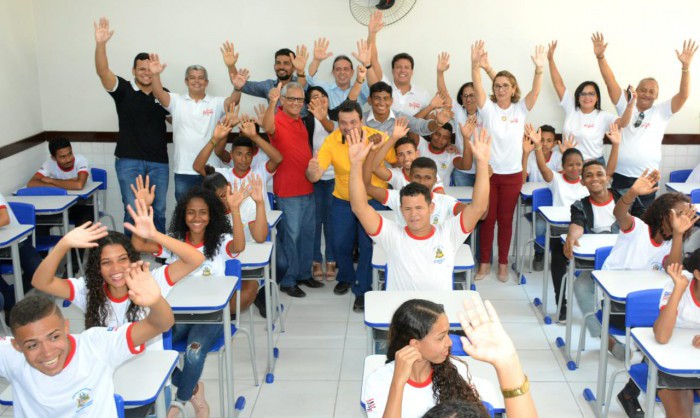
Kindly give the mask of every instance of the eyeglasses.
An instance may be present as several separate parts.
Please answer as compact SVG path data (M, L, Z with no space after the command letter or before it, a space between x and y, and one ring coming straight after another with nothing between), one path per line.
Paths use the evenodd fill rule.
M472 100L475 99L475 94L473 93L471 94L463 94L462 97L468 100Z
M594 92L582 92L578 95L581 97L594 97L598 95Z
M498 85L500 84L494 84L493 89L496 91L502 90L506 90L512 86L508 84Z
M285 99L291 103L302 103L304 102L304 98L302 96L301 98L297 97L292 97L284 96Z
M643 122L645 116L644 112L640 112L633 126L636 128L640 127Z

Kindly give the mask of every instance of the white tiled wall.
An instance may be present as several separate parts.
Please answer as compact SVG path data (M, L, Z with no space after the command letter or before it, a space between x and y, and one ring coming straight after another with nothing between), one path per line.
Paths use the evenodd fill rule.
M77 142L73 144L74 152L85 155L90 162L91 166L106 169L108 174L108 211L114 215L120 230L123 210L121 203L121 198L114 168L114 143L97 143ZM23 186L41 164L49 155L46 145L42 144L0 161L4 175L0 176L0 190L3 194L8 195L18 188ZM662 173L662 183L666 183L670 171L693 168L700 160L700 144L697 145L666 145L662 147L663 157L661 169ZM174 194L174 181L171 173L168 195L167 210L167 220L175 205ZM172 157L173 153L172 144L169 144L169 153ZM606 154L609 153L609 146L606 146ZM661 191L666 190L662 186Z

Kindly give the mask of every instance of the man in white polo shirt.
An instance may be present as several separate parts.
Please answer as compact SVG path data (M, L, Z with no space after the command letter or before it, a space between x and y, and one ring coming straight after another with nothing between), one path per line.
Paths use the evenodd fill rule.
M680 111L690 94L690 75L689 68L697 46L693 40L684 41L682 52L675 51L681 64L681 78L679 92L669 100L655 105L659 90L657 81L650 77L642 79L636 87L637 101L630 123L623 129L617 167L613 177L612 188L622 193L631 187L644 170L659 170L662 154L662 142L667 124L674 114ZM624 96L622 91L604 55L607 47L602 34L596 33L592 38L595 55L611 99L615 103L619 115L623 114L628 102L627 92ZM639 196L632 209L634 215L639 216L654 200L656 192L648 195Z
M133 264L126 278L132 303L149 308L149 315L143 320L116 328L94 327L78 335L69 335L69 324L53 301L45 296L28 296L14 307L10 324L14 338L0 338L0 375L12 384L15 417L60 417L77 416L109 418L118 416L114 398L114 386L112 378L115 369L124 362L143 351L146 342L170 329L175 322L171 308L161 295L160 288L148 271L148 263L141 266Z
M435 227L431 222L431 216L435 208L429 189L421 184L411 183L400 191L401 211L407 227L400 227L396 222L385 220L367 203L366 192L362 176L363 163L373 144L356 131L349 137L349 156L351 164L350 183L350 198L353 211L360 221L365 231L386 251L388 268L387 283L387 290L451 290L454 259L458 249L466 239L487 208L489 192L488 161L490 156L490 139L483 130L474 144L470 144L473 154L477 161L477 181L475 185L472 204L468 205L459 216L448 220L442 224Z
M216 124L225 114L231 103L238 103L240 99L240 92L233 91L229 97L210 96L205 93L209 82L207 70L203 67L198 65L191 65L186 69L184 81L188 88L188 93L184 95L166 92L161 83L160 76L166 65L160 62L157 54L151 54L149 65L152 75L152 83L153 93L163 107L172 114L173 140L175 147L174 163L175 197L178 201L190 188L200 185L202 177L193 169L193 163L200 151L213 135ZM211 155L207 163L215 167L224 167L217 155Z

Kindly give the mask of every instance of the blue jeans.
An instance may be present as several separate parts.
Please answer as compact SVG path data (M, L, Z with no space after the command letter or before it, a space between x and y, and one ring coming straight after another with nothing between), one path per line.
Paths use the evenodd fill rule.
M466 186L473 187L475 183L476 177L476 173L465 173L460 171L456 169L453 169L452 176L452 183L456 186ZM443 183L445 180L443 178Z
M333 247L333 229L331 219L331 208L335 183L334 179L328 180L320 180L314 184L315 214L315 229L313 249L313 262L323 262L323 256L321 253L321 234L323 233L325 240L325 262L335 262Z
M334 252L337 264L337 281L350 283L354 294L359 297L371 289L372 279L371 263L373 248L371 238L367 235L359 221L352 211L350 202L334 197L331 210L334 233ZM359 254L357 269L355 269L352 256L355 242L358 242ZM380 203L374 200L367 202L376 210L386 209Z
M182 370L177 369L173 372L172 381L177 388L176 399L183 403L190 399L202 373L206 357L214 343L223 335L223 327L218 324L177 324L173 327L172 338L173 341L178 341L183 339L187 339L187 347L184 359L184 365Z
M155 199L153 203L154 215L154 223L158 231L162 233L166 233L166 223L165 218L166 202L169 180L169 167L167 163L161 163L125 158L115 158L115 168L118 178L124 211L124 222L134 222L126 209L128 204L133 204L134 196L129 185L135 184L136 178L140 175L144 176L149 175L150 185L155 185ZM131 235L129 231L124 232Z
M175 198L177 202L192 188L197 186L201 186L203 177L198 174L194 175L184 174L180 174L174 173L175 189Z
M297 281L309 279L311 275L311 269L313 254L315 203L313 194L284 198L277 196L277 208L285 213L278 227L277 243L277 276L281 287L291 287L296 285Z
M19 252L20 264L22 271L22 281L24 293L27 294L33 287L31 283L33 275L43 259L32 245L32 241L29 238L19 244ZM10 311L16 302L15 297L14 286L10 286L0 275L0 300L4 299L3 309ZM10 257L10 252L8 247L6 256ZM7 263L12 263L8 259Z

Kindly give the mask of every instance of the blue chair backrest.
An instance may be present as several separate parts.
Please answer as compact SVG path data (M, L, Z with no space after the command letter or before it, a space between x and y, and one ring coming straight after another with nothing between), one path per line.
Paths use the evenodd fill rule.
M123 398L119 395L118 394L114 394L114 398L118 415L118 418L124 418L125 416L125 411L124 402Z
M649 289L630 293L627 297L625 323L627 328L642 327L652 327L659 314L659 302L664 289Z
M547 206L553 206L553 197L550 188L541 188L533 191L532 200L532 209L535 214L540 207Z
M235 290L240 290L242 284L240 279L242 278L242 269L240 260L236 259L226 260L225 267L225 276L237 277L239 278L238 283Z
M452 346L451 350L450 355L455 356L468 356L468 354L464 351L462 343L460 339L460 336L455 334L449 334L449 336L452 341Z
M678 170L670 172L669 182L685 182L691 173L693 169L686 169L682 170Z
M8 202L9 206L16 218L19 223L23 225L35 225L36 221L35 214L35 209L34 205L26 203L16 202Z
M700 203L700 189L694 189L696 190L692 190L690 195L691 201L691 203L695 204Z
M607 258L612 250L613 246L609 246L605 247L598 248L595 252L594 265L594 270L601 270L604 263Z
M171 329L166 332L162 334L163 348L166 350L171 350L172 348L172 329Z
M100 187L97 189L102 190L106 190L107 188L107 174L106 170L98 168L91 168L91 176L93 181L102 183Z
M63 196L67 195L67 191L65 189L54 187L29 187L20 189L16 191L17 196Z
M269 192L267 193L270 206L270 209L275 209L275 195L271 192Z

